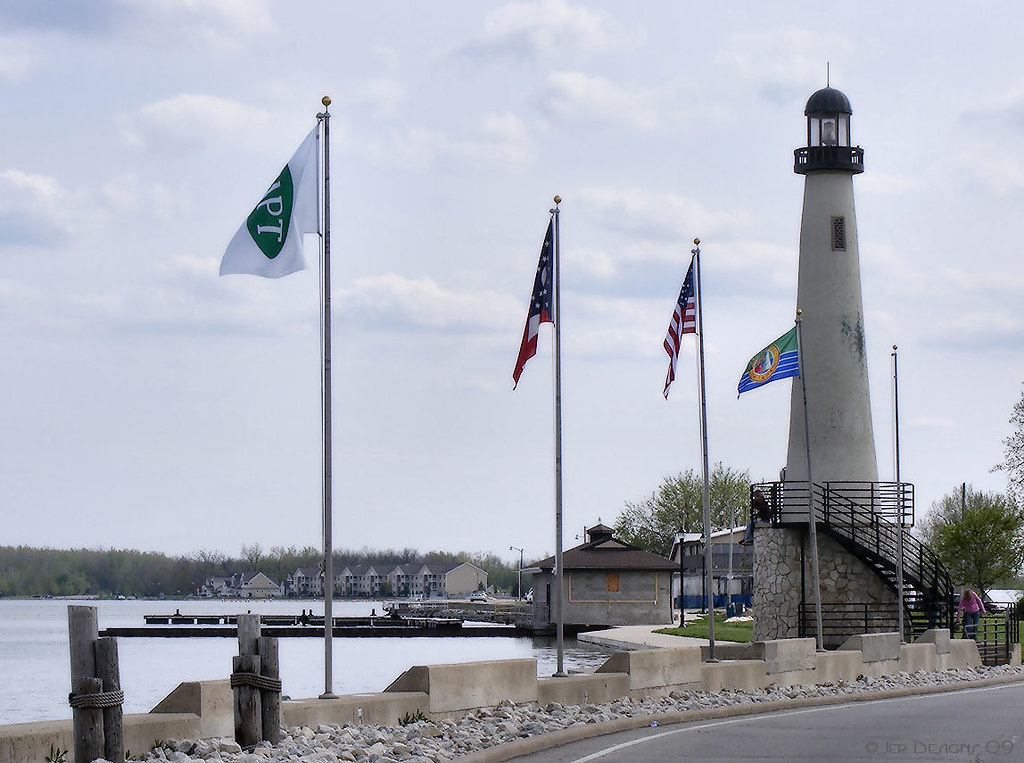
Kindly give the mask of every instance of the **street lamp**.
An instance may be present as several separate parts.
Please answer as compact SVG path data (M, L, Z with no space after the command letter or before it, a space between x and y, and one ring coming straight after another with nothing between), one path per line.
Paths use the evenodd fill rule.
M522 601L522 581L523 557L524 549L512 546L510 546L510 550L516 550L520 552L520 559L518 575L518 600Z

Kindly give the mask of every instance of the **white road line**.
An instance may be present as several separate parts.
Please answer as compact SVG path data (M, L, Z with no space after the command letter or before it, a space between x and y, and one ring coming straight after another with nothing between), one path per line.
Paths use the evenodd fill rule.
M787 710L769 713L751 714L669 730L627 742L621 743L573 761L570 763L587 763L621 750L667 736L748 721L761 715L785 716L805 714L864 705L865 700L852 702L794 710ZM1019 683L1014 682L1000 685L926 694L909 695L904 697L885 698L868 701L872 704L903 702L908 700L944 697L954 694L958 695L1018 687Z

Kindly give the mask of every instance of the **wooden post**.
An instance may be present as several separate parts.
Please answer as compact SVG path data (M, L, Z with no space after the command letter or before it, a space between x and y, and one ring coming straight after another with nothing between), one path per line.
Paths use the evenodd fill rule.
M262 739L276 745L281 739L281 723L280 719L281 701L281 694L279 690L261 689L262 717ZM259 637L260 672L261 676L280 682L278 638L274 637Z
M94 644L98 637L98 622L96 608L72 605L68 607L69 637L71 673L71 695L94 694L102 691L102 681L96 677L96 663ZM73 707L73 753L75 763L88 763L105 755L103 709L96 707Z
M244 748L253 746L262 741L262 712L260 691L253 685L240 681L236 682L233 675L235 737L235 741ZM239 655L233 658L233 674L259 675L261 671L260 659L257 653L260 628L259 615L239 615L237 625Z
M102 681L102 692L119 692L121 688L120 681L118 653L116 639L112 637L102 637L95 641L96 676ZM125 763L123 737L123 708L121 704L110 707L104 707L102 711L104 734L104 758L112 763Z

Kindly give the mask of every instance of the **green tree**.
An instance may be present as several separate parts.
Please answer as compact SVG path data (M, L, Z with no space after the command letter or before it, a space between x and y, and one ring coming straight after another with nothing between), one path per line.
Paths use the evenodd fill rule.
M1022 396L1015 405L1011 414L1009 421L1014 427L1014 433L1003 441L1004 450L1003 461L993 469L1006 471L1008 483L1007 491L1010 498L1018 502L1024 495L1024 392Z
M1002 494L975 491L969 484L965 490L955 489L934 503L921 525L920 535L937 554L955 581L976 587L980 591L986 591L998 584L1014 580L1024 562L1024 511Z
M636 503L629 502L614 524L617 536L628 543L664 556L669 556L675 535L681 528L685 532L703 532L703 476L692 469L685 472L665 478L659 488L648 497ZM734 517L737 522L746 521L749 505L750 475L746 470L741 472L716 463L709 478L709 486L712 530L723 529L730 524L730 509L735 510Z

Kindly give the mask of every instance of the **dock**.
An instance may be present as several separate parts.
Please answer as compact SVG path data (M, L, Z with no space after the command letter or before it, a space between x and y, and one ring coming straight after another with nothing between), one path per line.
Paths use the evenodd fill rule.
M332 618L333 637L366 638L395 637L512 637L530 635L530 632L511 625L492 624L464 626L463 620L458 618L401 615L396 612L388 615ZM177 611L172 614L144 615L145 625L134 627L114 627L102 629L101 636L176 638L211 637L237 637L238 614L192 615ZM298 615L269 614L260 616L262 635L281 637L323 637L325 632L325 617L304 612Z

